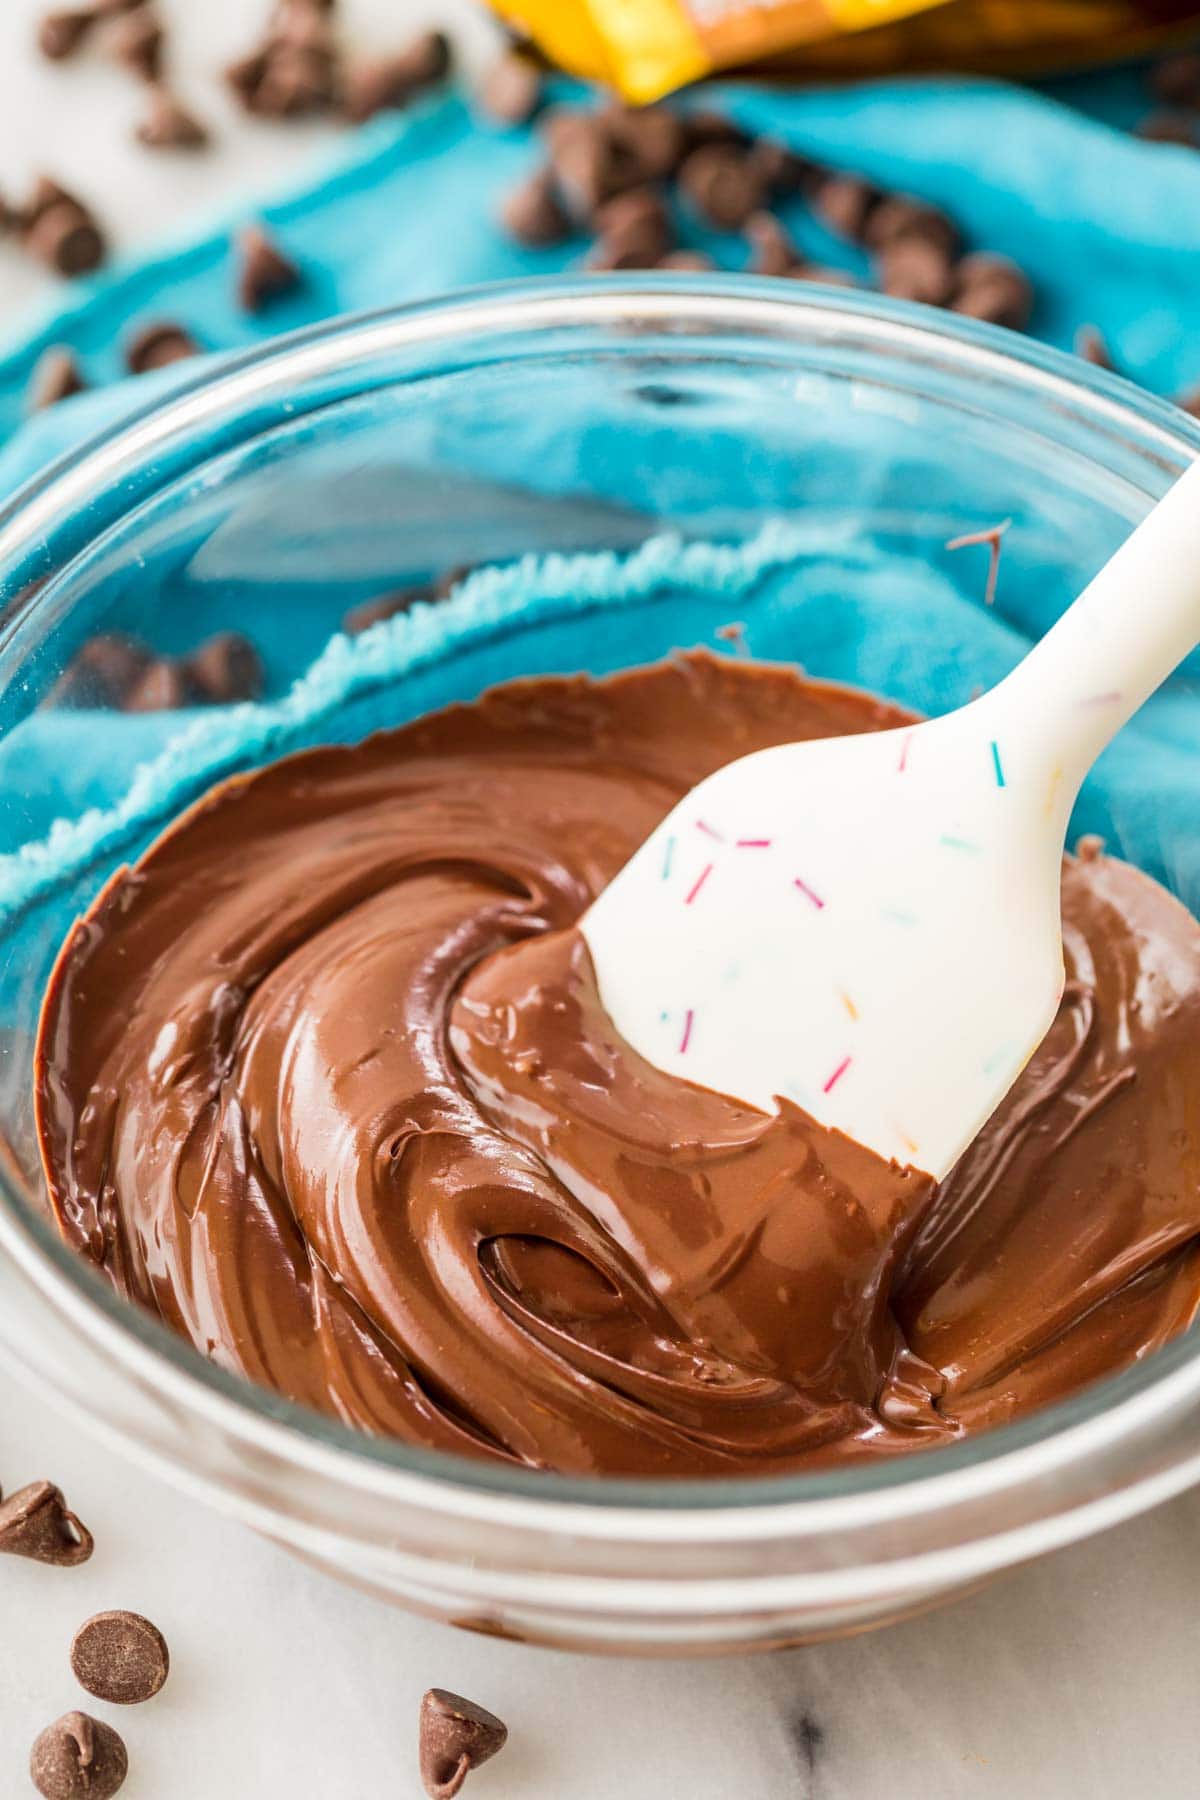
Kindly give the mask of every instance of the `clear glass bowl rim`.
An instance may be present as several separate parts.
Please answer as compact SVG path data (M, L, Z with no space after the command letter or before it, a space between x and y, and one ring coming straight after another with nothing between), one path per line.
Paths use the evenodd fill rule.
M754 1530L767 1536L816 1535L830 1526L861 1528L1008 1491L1102 1459L1104 1451L1200 1405L1200 1335L1191 1331L1121 1373L1011 1425L998 1427L953 1446L835 1472L707 1480L656 1481L566 1477L462 1459L364 1435L220 1370L154 1318L125 1303L29 1208L0 1164L0 1247L41 1296L136 1379L245 1442L317 1474L395 1501L453 1492L458 1509L554 1530L586 1507L590 1529L602 1536L631 1507L646 1535L697 1536ZM147 468L162 451L252 402L275 401L304 381L344 373L399 348L428 356L427 376L452 345L557 330L676 336L686 351L689 333L738 334L776 342L851 339L861 347L950 370L964 380L1023 394L1031 403L1066 411L1170 477L1200 455L1200 427L1174 406L1093 365L1009 332L862 292L736 276L642 274L494 284L395 308L338 318L217 364L134 414L115 435L99 434L54 461L0 507L0 573L19 562L94 495ZM1189 1463L1154 1480L1136 1503L1102 1507L1101 1525L1176 1491L1198 1476ZM39 598L34 591L0 630L0 648ZM37 1374L37 1356L25 1349L21 1359Z

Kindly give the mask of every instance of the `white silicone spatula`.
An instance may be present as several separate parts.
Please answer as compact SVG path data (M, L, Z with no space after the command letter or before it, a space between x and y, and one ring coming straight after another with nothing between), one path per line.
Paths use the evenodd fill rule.
M951 714L909 729L783 746L736 760L700 784L679 804L590 908L582 923L606 1008L623 1038L662 1069L769 1111L781 1095L880 1154L942 1178L1002 1099L1055 1018L1064 980L1060 909L1060 865L1069 813L1083 777L1112 736L1200 639L1200 463L1181 479L1017 669L988 694Z

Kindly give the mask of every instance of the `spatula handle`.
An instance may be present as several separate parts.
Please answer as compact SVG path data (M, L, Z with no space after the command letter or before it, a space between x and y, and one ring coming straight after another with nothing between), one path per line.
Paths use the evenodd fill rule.
M1057 770L1059 790L1055 812L1066 810L1095 759L1121 727L1200 640L1200 465L1198 461L1182 476L1015 671L986 698L1006 723L1009 743L1023 743L1024 753L1052 780Z

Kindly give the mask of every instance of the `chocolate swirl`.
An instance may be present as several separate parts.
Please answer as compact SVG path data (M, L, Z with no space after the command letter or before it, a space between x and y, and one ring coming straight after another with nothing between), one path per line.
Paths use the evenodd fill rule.
M907 1450L1012 1416L1119 1366L1189 1323L1200 1295L1200 1155L1191 1129L1200 1099L1200 929L1168 894L1111 859L1067 864L1064 887L1072 981L1055 1027L1011 1098L941 1189L821 1128L791 1104L773 1118L662 1075L616 1038L600 1006L577 917L681 792L732 756L796 738L890 727L905 715L865 696L805 682L793 673L698 654L605 681L524 682L357 747L314 750L217 788L106 889L66 943L45 1004L35 1079L49 1191L66 1236L128 1293L229 1369L364 1429L436 1448L576 1473L671 1475L764 1472Z

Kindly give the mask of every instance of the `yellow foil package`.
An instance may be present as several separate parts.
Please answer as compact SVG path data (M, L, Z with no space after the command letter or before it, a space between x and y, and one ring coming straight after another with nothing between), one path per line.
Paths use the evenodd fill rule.
M757 0L492 0L493 7L510 25L536 41L555 63L572 73L606 82L633 101L648 101L717 70L753 64L778 73L807 73L814 76L874 74L944 67L1027 72L1080 65L1136 53L1177 36L1200 19L1200 7L1175 0Z

